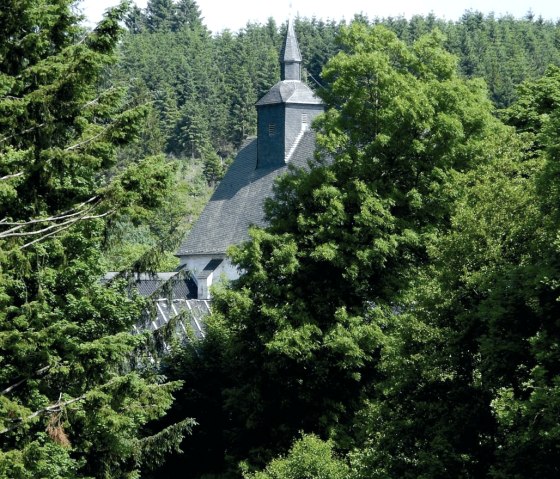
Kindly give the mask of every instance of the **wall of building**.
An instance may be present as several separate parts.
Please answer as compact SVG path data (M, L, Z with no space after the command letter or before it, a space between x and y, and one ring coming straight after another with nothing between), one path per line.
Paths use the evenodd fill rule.
M184 256L180 257L180 266L186 265L186 268L195 275L203 271L205 267L211 260L220 258L224 259L214 272L214 278L218 278L223 275L230 280L236 279L240 276L237 268L232 265L225 255L194 255L190 256Z
M312 120L324 111L324 107L320 105L287 104L285 110L285 143L284 158L288 157L289 153L297 140L300 139L301 133L311 128Z
M223 255L194 255L190 256L180 256L180 265L186 267L191 273L198 287L198 299L210 299L210 288L212 284L223 279L230 280L236 280L239 276L239 270ZM212 272L203 271L209 262L215 259L223 259L222 263Z
M289 63L281 63L281 78L288 80L301 80L301 66L299 62L291 62Z
M258 107L258 167L261 168L284 165L284 150L285 152L284 137L285 111L284 104L277 104L275 105L266 105ZM272 124L274 127L274 132L269 131Z

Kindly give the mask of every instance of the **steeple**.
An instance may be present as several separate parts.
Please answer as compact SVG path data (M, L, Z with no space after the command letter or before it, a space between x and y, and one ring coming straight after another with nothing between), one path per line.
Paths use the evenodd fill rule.
M290 18L286 35L282 48L280 57L281 69L281 80L294 80L301 81L301 66L302 58L293 25L292 19Z
M290 18L280 56L281 72L281 80L277 83L256 103L257 111L257 134L258 138L257 155L257 168L275 168L285 166L290 160L304 136L308 131L314 118L323 111L323 103L301 79L301 68L302 58L295 33L293 23Z

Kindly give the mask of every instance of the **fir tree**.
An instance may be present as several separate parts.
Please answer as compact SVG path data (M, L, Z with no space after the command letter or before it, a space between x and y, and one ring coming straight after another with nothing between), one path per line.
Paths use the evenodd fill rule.
M129 297L121 284L101 285L101 253L107 218L117 218L125 212L152 208L160 203L173 171L157 157L135 162L128 170L109 170L116 164L116 148L136 138L147 109L141 106L127 110L119 85L100 85L106 67L115 60L113 54L121 32L119 25L127 8L124 4L108 12L102 22L90 33L81 30L71 9L72 1L14 0L3 6L0 21L0 247L0 478L136 477L141 467L159 463L167 451L175 449L193 421L187 419L152 436L146 424L162 416L171 404L176 383L165 383L147 368L140 372L129 369L146 338L129 333L144 306L137 298Z

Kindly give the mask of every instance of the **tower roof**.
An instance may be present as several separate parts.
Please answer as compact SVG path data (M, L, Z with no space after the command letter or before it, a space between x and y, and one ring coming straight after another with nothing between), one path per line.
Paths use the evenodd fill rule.
M293 21L290 19L288 23L288 27L287 32L282 48L280 57L281 63L302 63L302 58L297 39L295 33L293 25Z
M300 81L288 80L278 82L255 104L258 106L285 103L320 105L323 103L306 84Z

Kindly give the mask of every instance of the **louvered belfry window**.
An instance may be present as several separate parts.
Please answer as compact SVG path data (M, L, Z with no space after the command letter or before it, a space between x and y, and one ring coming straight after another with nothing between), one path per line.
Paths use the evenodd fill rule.
M270 123L268 126L268 132L269 136L274 136L276 133L276 124L274 123Z

